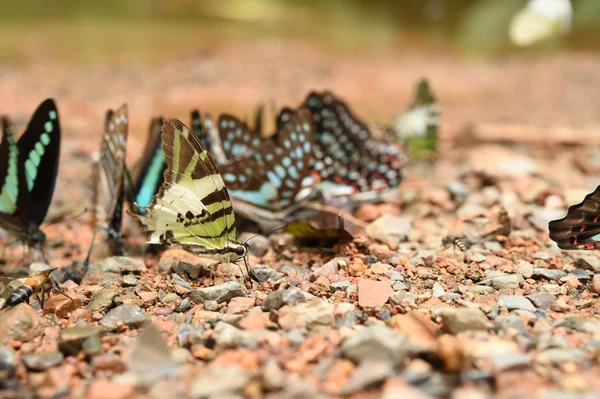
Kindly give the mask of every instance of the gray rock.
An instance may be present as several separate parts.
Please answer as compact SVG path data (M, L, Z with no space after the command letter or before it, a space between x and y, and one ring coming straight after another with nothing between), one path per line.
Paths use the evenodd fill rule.
M409 262L413 265L421 265L430 266L434 263L437 258L437 253L433 251L419 250L409 258Z
M587 282L588 281L593 277L593 273L590 272L586 270L578 269L574 269L570 271L570 273L565 277L574 276L579 280L583 282Z
M518 274L513 274L509 275L505 275L499 276L493 278L491 283L493 288L498 290L505 289L518 289L524 281L523 277Z
M11 340L17 340L22 342L26 342L43 334L44 329L47 324L47 319L37 314L35 308L25 303L21 303L11 308L3 309L0 313L0 344L5 344Z
M181 302L175 309L175 311L180 312L184 312L191 308L191 299L189 298L183 298Z
M137 279L134 275L129 274L124 276L123 276L121 284L125 287L133 287L138 285L139 283Z
M383 215L371 223L366 227L365 232L372 239L380 241L391 246L396 246L401 241L406 241L411 230L411 218L388 215Z
M104 348L101 340L98 335L94 335L89 337L84 340L81 348L83 352L86 356L89 359L104 353Z
M393 270L389 272L388 277L391 281L398 281L402 282L405 280L404 276L400 272L396 270Z
M554 269L534 268L532 278L537 279L544 279L554 281L559 281L562 277L566 276L566 273L560 270Z
M112 330L116 329L118 327L118 323L121 322L125 325L131 328L136 328L144 323L148 322L152 319L138 306L133 304L123 304L109 311L99 322L99 324Z
M270 280L275 281L279 280L283 275L277 271L266 266L256 266L251 268L251 274L260 282L264 282Z
M330 291L334 292L337 291L344 291L348 289L348 287L352 284L347 280L341 280L343 281L338 281L330 284Z
M508 329L512 329L516 330L521 334L526 334L527 330L525 325L523 321L518 315L514 314L505 315L499 316L494 320L494 327L496 331L506 332Z
M479 263L483 262L486 258L486 256L481 253L476 253L471 256L471 260L474 262Z
M521 275L524 279L531 278L533 275L533 266L531 263L524 261L520 261L514 268L515 272L516 272Z
M182 347L190 346L194 344L199 344L203 342L202 336L205 330L203 328L189 324L181 324L177 331L177 344Z
M367 360L360 363L353 373L350 376L348 380L342 389L343 395L348 395L362 390L385 380L393 374L393 368L389 362Z
M302 303L306 301L304 293L302 290L296 287L291 287L283 291L280 290L271 292L264 301L261 306L263 310L268 311L272 310L276 310L280 308L285 305L292 306Z
M241 347L249 348L253 349L257 347L259 338L263 337L269 333L265 330L251 331L242 330L233 326L223 321L218 321L212 333L211 337L215 342L216 346L220 349L234 348L238 349Z
M592 255L584 255L586 256L581 256L575 259L574 265L578 268L591 271L595 273L600 273L600 258Z
M82 348L84 341L93 336L97 337L101 335L104 329L99 326L84 326L80 327L74 327L61 330L59 334L59 348L61 352L68 356L74 356L78 354Z
M544 310L549 309L554 302L557 298L556 296L547 292L539 292L526 296L536 307Z
M196 263L189 263L184 261L180 261L175 267L175 272L181 275L186 275L195 280L199 277L201 272L205 268L209 270L215 270L220 262L217 260L208 259L204 259Z
M544 389L539 392L539 399L598 399L598 394L591 392L580 392L564 391L553 389Z
M393 305L400 305L402 301L408 294L407 292L403 290L399 290L390 295L389 300L389 302Z
M176 294L174 293L169 293L165 295L160 299L161 303L169 305L174 303L181 298Z
M370 325L372 326L358 328L355 334L344 341L341 346L341 355L356 363L360 363L366 361L379 361L388 363L393 366L401 363L405 358L407 354L407 338L402 334L397 333L392 329L379 325Z
M328 278L334 275L338 272L339 268L339 263L341 261L347 264L346 260L342 258L335 258L327 262L313 271L313 274L315 278L322 276L328 277Z
M309 269L290 263L285 263L279 268L279 272L289 276L298 275L302 277L303 279L308 280L311 278L311 272Z
M442 297L446 293L444 289L438 282L434 283L432 290L432 293L433 297L437 297L438 298Z
M5 346L0 346L0 375L11 377L14 373L17 365L16 356L16 352L12 348Z
M108 288L97 292L91 296L90 301L86 307L87 311L91 313L98 312L104 312L110 308L113 304L114 299L119 292L119 288Z
M485 314L477 308L459 308L455 309L449 308L445 308L440 311L440 316L442 320L442 327L444 331L453 334L457 334L463 331L476 330L487 330L490 324Z
M62 363L64 359L63 354L57 351L50 352L45 352L36 354L22 355L21 359L27 368L34 371L42 371L47 369L58 365Z
M179 275L175 273L171 273L172 282L173 286L178 286L188 291L192 289L191 285L183 278Z
M201 304L207 301L217 301L218 303L227 302L234 297L240 297L244 296L244 291L240 284L232 281L218 285L204 288L191 289L186 295L188 297L195 303Z
M204 309L208 311L216 311L219 309L219 305L217 301L211 300L209 301L205 301L204 304Z
M82 285L102 285L115 284L119 283L121 275L126 273L139 274L146 270L143 260L119 256L112 256L95 262L91 262L85 275L82 280Z
M573 362L577 364L582 364L585 360L585 353L583 350L574 348L551 348L538 353L537 361L545 364L546 363L560 364L568 362Z
M600 334L600 320L587 319L579 317L573 317L566 319L560 324L565 328L574 330L580 332L592 334Z
M498 304L500 307L504 307L509 310L520 309L527 310L535 313L535 308L529 299L521 296L511 295L502 295L498 297Z
M531 361L530 357L526 354L516 353L511 353L507 354L493 354L489 357L493 364L496 371L516 370L517 369L527 368Z
M553 256L543 251L536 251L532 256L533 259L540 260L548 261L553 259Z

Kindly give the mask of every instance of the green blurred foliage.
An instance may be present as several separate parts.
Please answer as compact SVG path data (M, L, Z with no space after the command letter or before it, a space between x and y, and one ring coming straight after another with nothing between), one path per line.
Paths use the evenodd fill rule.
M343 51L392 52L404 48L423 46L445 46L474 55L498 55L517 50L508 40L508 27L511 17L526 4L526 0L341 0L123 0L32 0L24 1L0 0L1 9L0 18L0 59L31 59L44 54L87 61L102 57L115 46L143 57L152 55L151 49L167 47L167 51L182 49L193 40L201 44L217 37L222 40L260 36L292 36L306 38ZM597 39L600 33L600 0L574 0L574 24L572 32L566 37L555 40L560 45L538 46L524 51L535 51L539 49L598 51ZM48 48L34 46L38 41L57 42Z

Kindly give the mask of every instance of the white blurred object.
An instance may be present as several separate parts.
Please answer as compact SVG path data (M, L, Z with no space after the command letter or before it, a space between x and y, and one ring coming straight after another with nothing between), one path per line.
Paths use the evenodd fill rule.
M571 29L573 9L570 0L530 0L525 7L516 14L513 18L510 25L509 32L510 39L515 45L523 47L528 46L543 40L559 36L567 33Z

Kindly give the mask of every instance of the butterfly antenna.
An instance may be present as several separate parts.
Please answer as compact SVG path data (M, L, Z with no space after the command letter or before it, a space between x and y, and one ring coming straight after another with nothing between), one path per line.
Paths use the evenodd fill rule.
M288 220L284 219L285 224L282 226L275 229L271 231L266 233L266 235L269 235L281 230L285 229L289 224L291 222ZM247 239L244 243L245 244L246 244L252 239L261 235L262 234L256 234Z
M87 269L89 265L89 260L91 256L91 255L95 240L97 231L95 229L93 232L92 242L91 240L90 246L83 264L84 269Z
M89 209L91 208L85 207L83 211L76 215L68 219L60 219L60 218L54 221L45 224L45 228L46 227L57 224L66 222L70 222L84 215L91 210Z

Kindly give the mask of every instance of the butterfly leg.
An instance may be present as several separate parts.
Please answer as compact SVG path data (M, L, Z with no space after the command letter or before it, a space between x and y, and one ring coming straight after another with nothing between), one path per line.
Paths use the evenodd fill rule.
M51 290L56 292L64 296L70 300L72 302L73 302L73 298L72 298L63 291L56 282L52 278L52 286Z

